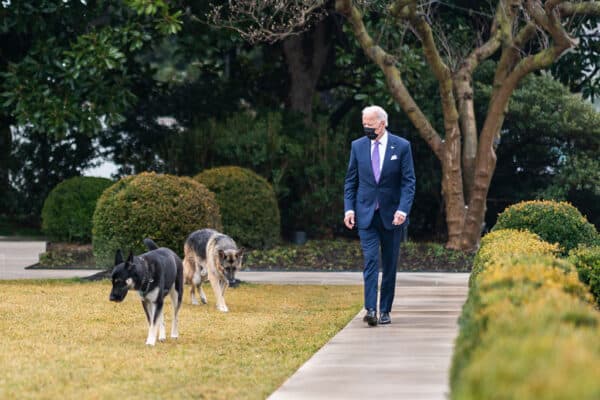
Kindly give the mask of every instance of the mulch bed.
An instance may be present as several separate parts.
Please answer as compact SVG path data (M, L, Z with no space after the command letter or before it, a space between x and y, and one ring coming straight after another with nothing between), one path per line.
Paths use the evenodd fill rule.
M359 242L351 239L340 238L329 240L311 240L303 245L286 244L267 250L252 250L247 252L244 259L244 270L251 271L362 271L363 260ZM400 256L399 271L422 272L470 272L474 255L446 249L441 244L433 243L407 242L402 245ZM47 252L41 257L40 263L29 268L38 269L97 269L93 257L92 246L88 244L56 243L48 243ZM109 272L98 273L99 279L110 276Z

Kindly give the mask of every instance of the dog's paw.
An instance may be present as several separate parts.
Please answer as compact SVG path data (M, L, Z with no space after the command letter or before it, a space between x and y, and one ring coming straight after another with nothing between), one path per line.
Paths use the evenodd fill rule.
M203 304L207 304L207 299L206 298L202 298L201 301Z
M195 299L192 300L192 305L199 305L198 301Z
M225 313L229 311L227 306L225 305L217 307L219 311L223 312Z
M155 341L149 340L147 340L146 343L146 345L151 346L155 346Z

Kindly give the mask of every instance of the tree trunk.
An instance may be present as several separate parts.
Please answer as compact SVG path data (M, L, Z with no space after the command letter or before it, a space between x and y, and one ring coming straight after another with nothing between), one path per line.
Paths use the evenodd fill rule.
M332 44L329 26L329 19L323 19L313 30L303 34L291 36L283 41L283 51L286 61L290 78L290 85L288 99L288 105L291 110L301 113L305 116L305 122L310 123L312 119L312 106L316 90L317 84L329 55Z
M470 202L474 179L474 174L477 145L477 129L474 109L472 105L473 101L473 89L471 83L471 75L463 72L456 77L455 89L457 93L457 97L462 137L462 160L463 184L465 203Z
M444 201L448 234L448 239L446 247L454 249L459 249L465 220L465 213L462 177L460 140L445 141L445 147L444 156L441 163L442 171L442 196Z

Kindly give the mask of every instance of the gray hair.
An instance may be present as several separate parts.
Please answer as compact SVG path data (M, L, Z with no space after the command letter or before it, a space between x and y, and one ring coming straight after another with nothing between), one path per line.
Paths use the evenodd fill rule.
M381 107L376 105L371 105L373 106L368 106L363 109L362 111L362 115L374 113L377 117L378 121L384 121L387 128L388 124L388 115L386 111Z

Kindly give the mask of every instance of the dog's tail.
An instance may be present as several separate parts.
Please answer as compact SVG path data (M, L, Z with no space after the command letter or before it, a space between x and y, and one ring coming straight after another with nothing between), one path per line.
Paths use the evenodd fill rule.
M145 238L143 241L143 242L149 250L155 250L159 248L155 242L149 238Z

